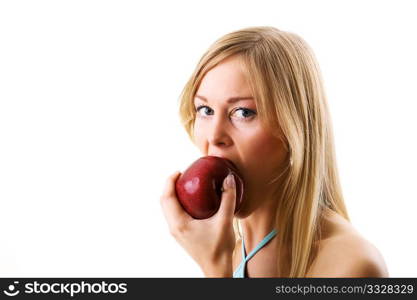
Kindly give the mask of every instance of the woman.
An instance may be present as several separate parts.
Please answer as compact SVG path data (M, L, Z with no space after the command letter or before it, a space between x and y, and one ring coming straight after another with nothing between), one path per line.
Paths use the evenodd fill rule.
M245 183L245 201L238 213L234 216L235 194L233 175L225 179L221 205L218 212L207 220L194 220L181 208L175 193L175 183L181 173L175 172L168 180L160 202L172 234L200 266L207 277L388 277L388 272L384 261L378 250L355 230L349 221L338 176L331 123L319 68L313 53L304 40L297 35L270 27L252 27L227 34L215 42L202 57L181 95L180 114L184 126L190 138L203 154L228 158L239 168Z

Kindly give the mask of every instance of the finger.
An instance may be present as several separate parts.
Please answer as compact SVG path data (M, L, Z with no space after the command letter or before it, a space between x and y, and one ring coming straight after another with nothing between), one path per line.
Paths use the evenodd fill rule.
M176 196L175 189L175 183L181 173L180 171L176 171L167 178L165 184L162 196L165 197Z
M170 226L189 218L190 216L186 213L181 205L178 200L175 189L175 184L178 178L181 173L178 170L167 178L164 190L160 200L161 200L161 206L164 214L167 221Z
M223 184L223 191L221 199L221 202L218 214L222 217L227 217L225 218L229 219L233 218L235 209L236 201L236 184L234 175L232 173L228 173L230 174L224 179Z

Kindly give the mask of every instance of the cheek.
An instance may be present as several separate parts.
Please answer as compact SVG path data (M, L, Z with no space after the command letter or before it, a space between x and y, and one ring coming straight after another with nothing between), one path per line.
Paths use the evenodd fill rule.
M202 127L201 121L200 123L197 119L194 123L193 130L193 138L194 144L200 148L201 148L205 138L206 138L205 129L203 125Z
M253 174L262 177L264 176L269 177L282 167L287 155L286 149L281 141L275 137L272 136L265 133L260 133L253 137L248 145L246 153L246 158L248 170Z
M276 158L276 159L281 156L280 153L284 151L285 152L282 142L277 138L273 136L267 131L258 128L258 130L252 132L252 134L248 136L248 141L247 145L250 146L250 151L252 156L262 160Z

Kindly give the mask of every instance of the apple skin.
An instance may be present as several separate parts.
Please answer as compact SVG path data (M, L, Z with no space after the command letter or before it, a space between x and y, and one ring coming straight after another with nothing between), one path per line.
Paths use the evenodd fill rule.
M234 176L236 184L236 200L235 215L239 210L243 202L244 190L244 183L242 178L237 169L231 161L227 159L215 156L205 156L198 159L188 167L176 182L175 186L177 197L182 206L189 215L196 219L205 219L210 217L216 213L220 206L223 181L231 171Z

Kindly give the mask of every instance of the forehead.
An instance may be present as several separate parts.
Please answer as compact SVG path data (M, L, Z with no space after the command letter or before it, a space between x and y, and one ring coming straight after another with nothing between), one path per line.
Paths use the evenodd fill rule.
M246 77L242 63L240 59L236 57L231 57L221 62L204 76L198 89L197 94L202 95L209 99L223 99L231 97L248 96L252 96L248 78Z

